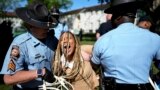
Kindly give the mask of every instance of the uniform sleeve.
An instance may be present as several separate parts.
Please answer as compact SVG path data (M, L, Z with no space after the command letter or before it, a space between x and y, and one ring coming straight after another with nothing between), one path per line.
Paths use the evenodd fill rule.
M101 62L103 58L107 56L106 53L107 50L109 49L112 36L111 36L107 34L102 36L101 36L96 42L93 47L92 55L91 60L93 63L99 65Z
M63 28L63 32L69 31L69 29L67 25L64 25Z
M55 33L55 37L58 39L59 39L62 32L63 32L63 28L61 23L60 22L57 26L57 27L54 28Z
M160 43L159 46L158 50L156 54L156 59L159 60L160 60Z
M23 59L24 61L22 52L21 47L21 46L13 41L9 48L5 57L5 58L1 72L1 74L14 74L15 72L23 69Z
M157 39L158 44L157 42L158 49L156 53L156 59L159 60L160 60L160 37L159 36L157 37L158 41Z
M93 63L98 65L99 63L100 65L101 52L100 48L101 50L100 43L98 40L94 45L93 48L91 60Z

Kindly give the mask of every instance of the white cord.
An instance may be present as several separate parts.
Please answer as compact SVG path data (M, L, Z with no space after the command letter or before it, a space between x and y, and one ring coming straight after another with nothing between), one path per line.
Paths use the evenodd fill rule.
M152 77L149 77L149 81L154 89L155 90L160 90L157 84L155 83L157 82L153 82L151 78Z
M39 86L39 90L49 90L47 89L54 90L74 90L73 86L71 85L72 84L67 81L62 77L54 76L56 80L55 82L51 83L49 83L43 80L43 85L41 85Z

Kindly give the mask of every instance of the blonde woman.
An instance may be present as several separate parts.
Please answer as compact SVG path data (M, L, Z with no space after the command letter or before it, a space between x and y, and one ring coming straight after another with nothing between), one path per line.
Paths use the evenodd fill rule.
M60 39L57 48L53 64L53 70L55 75L58 76L63 76L66 80L70 82L74 88L74 90L95 90L95 88L99 85L98 80L95 73L92 68L89 61L90 59L90 55L87 53L81 50L81 48L80 44L75 35L70 32L64 32L60 37Z

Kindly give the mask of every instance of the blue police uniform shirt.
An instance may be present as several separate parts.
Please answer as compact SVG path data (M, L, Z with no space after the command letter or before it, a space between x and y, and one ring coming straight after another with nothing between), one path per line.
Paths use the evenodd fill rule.
M62 33L68 31L68 26L66 25L62 25L64 24L60 23L57 25L58 26L54 28L55 33L55 37L59 39L61 34Z
M1 72L1 74L13 74L17 72L17 71L24 70L34 70L41 69L45 67L49 70L51 70L51 60L53 59L54 53L55 50L58 42L57 38L53 37L55 36L50 37L52 36L47 37L45 44L41 42L30 34L28 32L16 37L13 41L9 49L5 58L5 59ZM33 88L37 87L37 86L42 84L42 79L40 78L35 79L37 80L32 80L32 81L25 83L16 85L20 88ZM19 48L19 57L13 59L11 53L13 50L13 49L15 46ZM10 66L11 64L12 66L12 67Z
M142 29L140 28L131 23L126 23L122 24L118 27L112 30L105 34L95 43L92 54L92 58L91 59L93 63L98 64L102 64L102 65L104 69L104 73L105 77L115 77L117 83L135 84L144 83L148 83L149 73L150 68L152 60L154 57L159 60L160 60L160 37L156 34L149 31L150 30Z

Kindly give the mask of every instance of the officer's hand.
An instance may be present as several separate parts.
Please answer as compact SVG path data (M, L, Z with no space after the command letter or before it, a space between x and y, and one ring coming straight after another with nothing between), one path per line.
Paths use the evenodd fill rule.
M55 77L54 77L53 73L46 68L45 69L45 73L43 77L44 80L50 83L53 83L55 81Z

